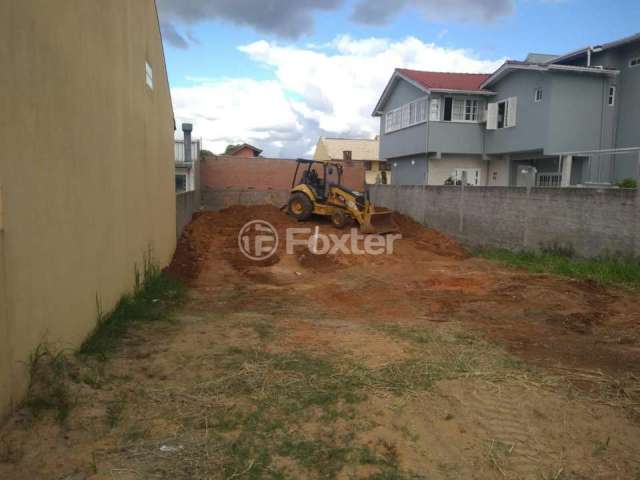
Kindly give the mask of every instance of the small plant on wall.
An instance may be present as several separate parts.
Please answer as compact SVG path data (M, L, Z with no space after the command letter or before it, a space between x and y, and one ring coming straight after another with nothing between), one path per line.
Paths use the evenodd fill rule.
M637 189L638 187L638 183L635 179L631 178L627 178L618 182L617 185L620 188Z

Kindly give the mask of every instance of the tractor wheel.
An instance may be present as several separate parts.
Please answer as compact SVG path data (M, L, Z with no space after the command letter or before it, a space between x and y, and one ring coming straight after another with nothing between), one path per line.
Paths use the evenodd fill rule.
M340 209L336 209L331 216L331 220L334 226L339 229L343 229L348 223L350 219L344 210Z
M302 193L296 193L292 194L288 203L288 212L299 221L303 221L308 219L311 215L313 211L313 205L311 201L308 196Z

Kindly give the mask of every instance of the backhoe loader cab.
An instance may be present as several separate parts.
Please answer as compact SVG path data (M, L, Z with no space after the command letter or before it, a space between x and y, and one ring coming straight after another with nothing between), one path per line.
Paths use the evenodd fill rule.
M329 216L336 227L342 228L355 219L363 233L390 233L398 230L391 216L392 212L386 209L375 208L369 201L366 193L350 190L342 185L343 165L333 162L298 159L287 209L289 214L301 221L308 219L312 214Z

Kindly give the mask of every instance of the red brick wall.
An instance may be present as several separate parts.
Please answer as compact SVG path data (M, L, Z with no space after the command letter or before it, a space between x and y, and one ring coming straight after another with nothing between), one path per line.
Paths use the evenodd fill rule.
M205 156L201 162L200 175L202 189L244 189L267 190L289 190L296 167L296 160L258 157L252 158L247 158L227 156ZM363 191L365 183L365 172L361 162L344 167L343 184L348 188Z

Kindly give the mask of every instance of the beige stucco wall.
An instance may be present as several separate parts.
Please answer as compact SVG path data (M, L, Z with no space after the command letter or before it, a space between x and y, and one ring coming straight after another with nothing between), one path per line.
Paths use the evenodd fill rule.
M173 117L154 0L64 0L0 1L0 183L3 193L4 228L0 236L0 395L0 415L21 399L27 384L25 361L38 344L46 340L60 348L76 349L96 323L96 296L106 312L133 286L135 265L140 266L148 246L161 266L167 263L175 247L175 208L173 150ZM153 66L154 90L145 86L145 59Z
M487 170L488 162L484 160L478 155L453 155L443 154L441 159L429 157L428 185L444 185L445 181L449 178L456 169L480 169L480 186L484 186L487 176Z

